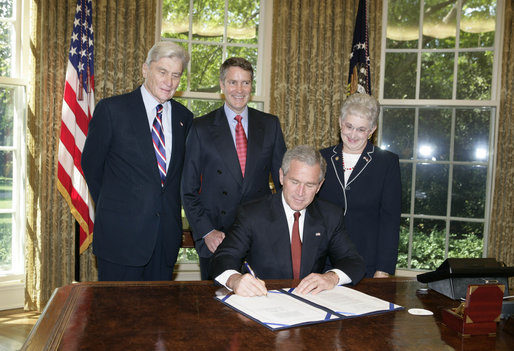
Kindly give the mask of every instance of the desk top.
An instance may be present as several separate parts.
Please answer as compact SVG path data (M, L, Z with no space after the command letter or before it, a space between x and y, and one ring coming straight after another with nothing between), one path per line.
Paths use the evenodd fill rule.
M403 306L405 310L294 328L278 331L272 331L234 311L213 298L216 293L227 293L226 289L214 286L212 281L183 282L92 282L73 284L57 289L27 339L22 350L179 350L186 349L209 350L360 350L512 350L514 346L514 336L503 330L504 320L499 323L496 336L480 336L462 337L441 323L441 309L455 307L460 303L433 291L419 291L424 285L411 278L388 278L384 279L364 279L355 288L360 291ZM413 316L406 311L410 308L424 308L434 312L434 316ZM267 281L268 290L291 286L291 281Z

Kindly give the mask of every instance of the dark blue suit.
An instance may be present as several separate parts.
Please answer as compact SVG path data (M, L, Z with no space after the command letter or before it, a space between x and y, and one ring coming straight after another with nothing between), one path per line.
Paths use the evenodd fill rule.
M349 178L348 183L344 187L344 171L342 165L342 143L320 151L327 162L326 178L318 194L321 199L325 199L345 208L345 226L360 255L364 258L366 265L366 277L372 277L376 270L394 274L397 261L401 207L401 184L399 160L397 155L388 151L382 150L368 142Z
M245 177L243 178L233 139L223 107L222 107L202 117L195 119L187 140L185 161L182 184L183 205L192 230L196 249L201 258L209 258L212 254L204 243L203 236L214 229L226 232L234 221L238 204L270 194L269 180L271 174L275 187L279 187L279 171L286 148L278 117L248 107L248 141Z
M239 208L236 221L216 251L211 261L212 276L216 277L225 271L231 269L239 271L242 264L245 259L253 269L257 277L264 279L293 279L290 237L288 225L282 201L282 194L280 192L262 199L246 203ZM352 279L352 284L357 284L364 275L365 268L363 260L359 255L344 229L344 220L343 211L340 207L316 198L306 209L303 234L300 274L300 280L311 273L324 273L325 264L328 257L332 263L333 267L339 269Z
M173 266L176 260L182 237L180 187L186 137L191 125L193 116L189 110L175 100L170 100L172 108L172 153L165 183L162 187L146 111L140 88L130 93L101 100L96 107L91 121L82 157L82 167L92 197L96 205L96 214L94 226L93 251L99 258L119 265L130 266L145 266L150 259L159 240L164 248L167 264Z

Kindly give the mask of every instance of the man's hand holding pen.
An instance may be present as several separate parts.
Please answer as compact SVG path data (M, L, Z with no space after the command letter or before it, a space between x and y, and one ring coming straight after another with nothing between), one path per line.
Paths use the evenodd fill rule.
M230 276L226 283L227 287L233 290L235 294L242 296L248 297L259 296L267 295L267 289L264 282L260 279L256 277L255 273L246 260L244 264L246 268L249 273L243 275L239 274L234 274Z
M259 296L267 295L267 289L265 283L260 279L255 277L248 273L243 275L238 273L230 276L226 284L229 288L233 290L235 294L242 296L248 297Z

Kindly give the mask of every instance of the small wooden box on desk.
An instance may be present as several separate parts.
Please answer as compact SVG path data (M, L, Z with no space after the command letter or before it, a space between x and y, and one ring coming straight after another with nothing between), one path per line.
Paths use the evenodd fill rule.
M487 285L469 285L467 290L466 299L459 307L451 309L442 309L442 315L443 323L452 329L464 335L482 335L487 334L496 335L497 322L499 322L500 318L505 287L504 285L489 284Z

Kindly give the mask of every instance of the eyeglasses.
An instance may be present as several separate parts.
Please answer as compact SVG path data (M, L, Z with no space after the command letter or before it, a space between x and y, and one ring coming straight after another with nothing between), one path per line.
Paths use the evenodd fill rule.
M366 134L370 129L363 127L355 128L352 124L348 123L343 123L343 128L347 131L352 132L354 129L357 133L362 134Z

